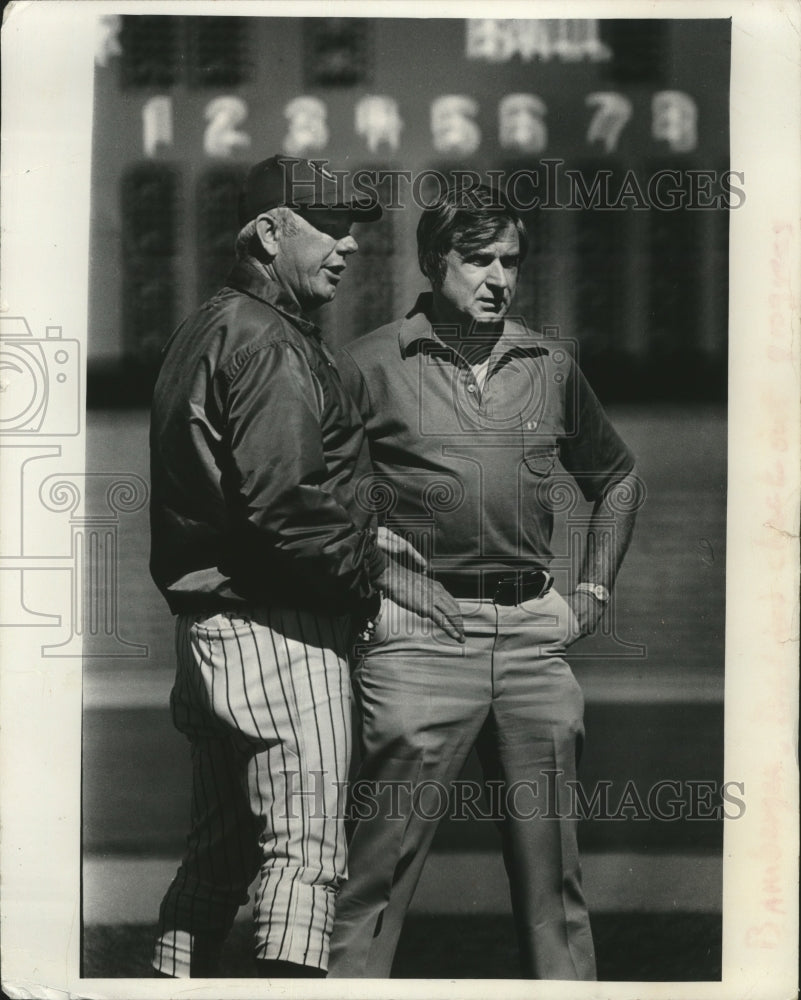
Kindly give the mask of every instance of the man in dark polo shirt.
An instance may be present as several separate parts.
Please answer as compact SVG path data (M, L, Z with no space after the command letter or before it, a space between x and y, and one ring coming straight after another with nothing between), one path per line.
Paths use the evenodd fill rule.
M339 355L339 368L365 422L375 476L361 493L429 559L431 573L460 604L466 640L460 643L421 617L386 600L374 633L362 648L352 677L363 723L359 790L379 795L377 815L355 809L347 882L339 898L329 974L341 977L388 977L401 928L442 810L439 788L448 788L476 744L487 781L498 782L499 820L524 977L548 979L595 979L594 948L582 890L574 818L564 814L583 736L583 695L564 657L571 643L592 631L604 610L633 529L634 457L619 437L563 344L534 336L520 321L506 320L527 246L526 232L516 212L498 192L486 187L470 191L451 190L422 215L417 232L420 267L432 285L404 318L354 341ZM594 504L585 552L576 554L578 575L565 597L556 591L550 571L553 512L560 500L577 489Z

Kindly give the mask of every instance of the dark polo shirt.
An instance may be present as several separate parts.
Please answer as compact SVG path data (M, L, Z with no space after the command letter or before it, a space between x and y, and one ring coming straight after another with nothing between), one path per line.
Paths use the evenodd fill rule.
M577 484L585 498L593 501L633 469L634 457L613 428L565 343L533 334L522 323L509 319L491 352L483 389L479 386L468 361L437 335L429 320L431 295L422 295L408 316L353 341L336 358L342 378L357 404L366 427L375 477L361 496L373 504L380 518L404 533L431 559L437 575L466 577L480 570L495 572L517 568L547 567L552 560L551 541L554 512Z

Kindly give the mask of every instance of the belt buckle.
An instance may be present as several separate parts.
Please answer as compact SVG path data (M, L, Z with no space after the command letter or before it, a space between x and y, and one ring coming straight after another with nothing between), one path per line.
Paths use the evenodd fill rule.
M524 571L519 574L518 583L518 605L524 601L540 599L546 595L550 589L553 582L553 578L548 571L541 569L530 571Z
M527 571L521 574L521 592L531 591L530 595L527 593L525 599L530 600L537 599L542 596L545 584L545 577L542 570L536 570L532 571Z
M549 591L553 583L553 578L549 572L543 569L530 572L531 582L533 585L536 578L537 593L533 595L531 599L538 599L544 597Z
M516 605L520 603L520 594L521 586L520 573L516 573L501 577L497 580L493 596L493 603L500 604L506 606Z

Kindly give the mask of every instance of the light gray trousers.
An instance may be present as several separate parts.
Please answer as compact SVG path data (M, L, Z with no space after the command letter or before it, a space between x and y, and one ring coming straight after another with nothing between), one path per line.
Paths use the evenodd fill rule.
M363 803L350 805L357 817L349 847L349 877L338 898L328 976L345 977L389 977L400 932L442 812L433 801L438 785L447 786L457 777L472 747L477 744L486 780L504 784L500 829L524 976L543 979L591 980L596 978L593 943L583 894L569 782L576 780L576 761L583 735L583 694L562 654L577 635L577 622L563 598L552 589L546 596L515 606L497 606L491 601L460 601L466 628L466 643L462 646L429 623L387 601L375 634L355 666L352 683L362 714L363 760L352 790ZM371 787L376 789L378 809L365 807ZM417 801L405 793L409 786L422 792ZM470 887L453 885L455 895ZM394 798L387 788L394 782L397 786Z

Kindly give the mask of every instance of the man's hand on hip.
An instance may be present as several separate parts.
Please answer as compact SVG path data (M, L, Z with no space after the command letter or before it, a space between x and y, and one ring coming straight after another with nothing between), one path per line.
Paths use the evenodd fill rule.
M423 571L427 570L427 562L423 555L406 539L384 526L379 526L377 530L377 545L387 555L416 570Z
M441 584L418 572L410 571L391 559L377 583L387 597L400 606L422 617L427 617L453 638L460 642L464 642L464 628L461 614L458 604Z

